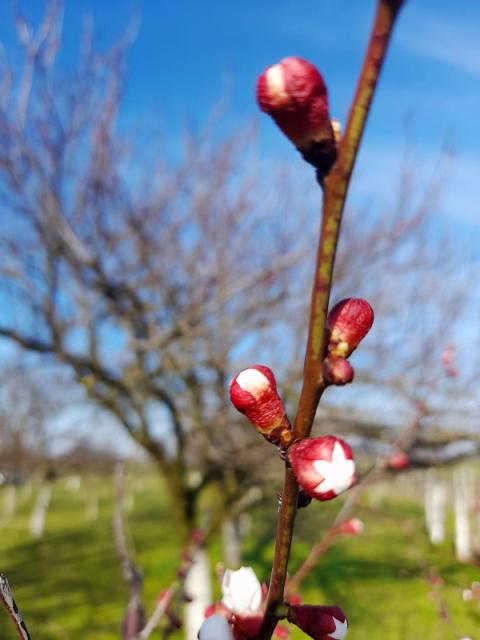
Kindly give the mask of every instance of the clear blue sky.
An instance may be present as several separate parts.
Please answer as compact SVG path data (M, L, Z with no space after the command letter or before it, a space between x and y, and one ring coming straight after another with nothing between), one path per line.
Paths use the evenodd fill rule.
M200 124L220 97L229 93L228 118L232 123L255 116L254 86L257 75L268 65L287 55L298 55L313 61L324 74L329 87L332 114L344 122L373 14L375 0L244 0L240 2L208 0L66 0L63 54L62 63L68 68L76 57L83 16L90 15L94 20L97 46L104 47L116 40L136 13L140 18L140 31L129 58L129 83L123 121L150 122L175 136L185 118ZM407 137L416 144L420 176L428 174L428 167L434 163L442 143L453 145L456 156L446 187L439 216L471 229L479 226L480 182L479 178L480 130L480 3L471 1L459 3L452 0L407 0L398 25L369 123L352 196L373 195L388 198L400 160L399 152ZM267 117L261 116L262 151L291 158L289 144L280 137ZM10 52L14 39L11 2L0 2L0 39ZM42 0L17 0L27 16L38 21L46 2Z

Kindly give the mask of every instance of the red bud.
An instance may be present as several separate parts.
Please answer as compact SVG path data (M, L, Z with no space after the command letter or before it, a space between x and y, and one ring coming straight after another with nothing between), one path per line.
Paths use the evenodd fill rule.
M339 533L347 535L358 535L362 533L364 529L364 523L360 520L356 518L352 518L343 522L339 526Z
M342 640L346 636L348 625L345 614L339 607L331 606L294 605L289 608L288 620L297 626L305 633L315 640Z
M348 444L343 440L334 436L325 436L317 438L307 438L292 445L288 452L288 457L297 482L302 491L311 497L323 501L332 499L352 486L356 482L355 471L355 465L352 451Z
M277 392L276 381L273 373L268 367L260 365L254 365L242 371L230 382L230 396L232 403L238 411L244 414L247 418L267 440L283 447L291 441L291 427L285 412L283 403Z
M242 616L236 615L233 619L233 631L236 640L241 640L255 638L259 632L263 621L263 613L259 613L254 615Z
M328 315L327 322L327 327L330 333L328 348L328 352L333 356L338 356L346 358L352 353L371 328L374 320L374 313L368 302L362 299L348 298L341 301L335 305Z
M387 465L390 469L399 470L406 468L409 464L409 458L407 454L403 452L398 452L393 454L388 458Z
M304 59L296 57L288 57L269 67L259 77L257 83L257 100L261 110L269 114L283 132L301 152L306 161L314 165L323 176L328 173L336 157L336 144L329 116L327 90L322 77L314 65Z
M354 377L354 371L349 361L341 357L329 356L324 361L323 366L323 370L325 381L329 384L341 386L351 383Z

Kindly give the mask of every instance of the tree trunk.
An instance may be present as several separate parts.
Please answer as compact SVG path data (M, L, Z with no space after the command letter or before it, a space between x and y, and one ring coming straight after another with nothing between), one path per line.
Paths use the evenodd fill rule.
M208 557L203 549L198 549L194 554L191 568L187 576L185 584L186 595L193 600L185 605L184 615L185 629L185 640L197 640L198 631L204 619L205 608L212 603L210 569Z
M469 562L473 559L472 544L470 526L471 488L469 474L466 469L459 469L454 472L453 478L454 488L455 539L455 549L456 557L459 562Z
M425 505L426 521L430 542L435 545L443 544L445 537L445 509L447 496L446 493L446 487L443 481L434 473L428 475L425 488Z
M17 503L17 494L16 487L12 485L8 485L4 491L3 510L2 517L2 521L7 521L14 515L15 515Z
M51 497L52 488L50 484L46 484L41 486L38 492L34 508L32 512L29 524L29 529L31 537L39 538L43 536L45 525L45 519Z

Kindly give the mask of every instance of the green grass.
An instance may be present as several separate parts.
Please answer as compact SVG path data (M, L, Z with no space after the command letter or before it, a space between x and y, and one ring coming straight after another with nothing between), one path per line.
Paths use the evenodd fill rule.
M355 514L364 520L367 528L362 536L340 539L319 562L302 587L303 601L312 604L337 604L345 610L350 620L349 638L357 640L449 640L464 635L479 638L480 609L476 603L463 603L461 591L480 575L478 568L456 564L451 547L451 535L445 544L435 549L430 546L424 530L422 508L415 501L397 498L393 493L374 509L365 501ZM69 492L62 479L55 484L44 537L39 541L29 538L28 522L35 496L25 497L19 489L19 505L16 516L0 527L0 569L8 576L18 602L35 640L118 639L120 622L127 597L114 545L112 527L111 480L86 480L78 493ZM142 488L136 491L134 508L128 515L128 533L139 563L145 570L145 602L150 609L158 592L173 579L180 551L172 524L169 519L162 485L155 475L145 475ZM254 526L244 546L244 564L253 566L262 580L268 578L273 548L275 505L260 505L254 512ZM326 504L317 503L299 512L290 568L295 569L328 524L338 506L334 502ZM426 569L434 570L445 581L439 590L457 633L438 616L426 575ZM85 496L93 491L99 494L99 517L94 522L85 520ZM17 638L6 614L0 610L0 639L7 640ZM221 558L221 544L217 540L210 549L212 565ZM292 638L305 638L299 631Z

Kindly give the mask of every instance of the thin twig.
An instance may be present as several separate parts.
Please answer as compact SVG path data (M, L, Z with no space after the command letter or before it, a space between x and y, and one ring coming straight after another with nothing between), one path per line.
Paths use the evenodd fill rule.
M361 496L367 488L384 477L388 470L388 463L390 455L380 456L370 469L365 473L360 481L348 494L345 501L333 521L331 525L322 538L313 546L308 555L302 563L297 571L287 582L286 591L290 594L298 591L301 583L314 567L318 560L334 542L340 531L341 526L351 515ZM393 447L408 453L414 443L421 425L421 420L426 411L419 411L400 433Z
M144 623L144 610L142 602L143 577L141 571L132 560L128 552L124 529L123 509L124 495L124 468L121 463L117 465L115 475L115 503L113 523L114 532L117 551L121 562L124 581L127 585L129 590L129 599L122 625L122 637L126 640L133 640L142 628Z
M168 609L180 586L178 582L176 582L167 589L159 599L153 612L150 618L138 636L138 640L146 640L158 626L161 619Z
M374 92L397 14L402 2L398 0L379 0L373 28L354 99L349 115L344 137L341 141L336 162L330 175L325 178L322 222L310 311L310 318L303 377L303 383L294 428L294 440L309 437L320 398L325 387L322 378L322 364L326 344L325 327L332 280L333 269L342 217L349 183ZM279 514L275 550L264 621L257 640L269 640L277 623L276 609L282 603L297 506L298 488L291 470L286 466L282 505Z
M7 579L5 575L0 573L0 598L11 617L16 627L18 637L22 640L31 640L31 637L13 596L12 592Z

